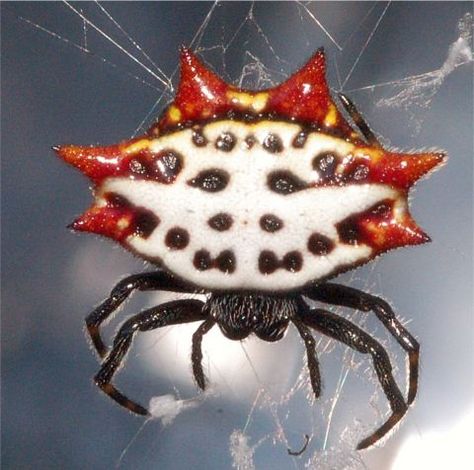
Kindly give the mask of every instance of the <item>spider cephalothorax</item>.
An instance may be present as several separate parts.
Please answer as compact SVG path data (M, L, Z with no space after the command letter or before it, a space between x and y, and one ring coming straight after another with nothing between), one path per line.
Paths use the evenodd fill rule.
M129 277L115 288L110 297L86 319L94 343L104 362L95 382L120 404L142 415L148 411L121 395L110 382L135 333L175 323L203 320L193 339L192 359L195 378L201 389L205 386L200 347L202 337L216 322L228 338L241 339L252 333L269 342L281 339L290 321L297 327L306 344L312 387L317 396L320 391L319 371L312 338L308 326L339 340L361 352L370 353L393 413L381 428L358 445L361 449L374 443L400 420L415 396L418 365L418 344L395 318L389 306L381 300L349 288L323 282L341 272L352 269L393 248L430 241L409 215L407 197L412 184L443 161L443 153L396 153L383 149L347 96L338 96L361 133L354 132L331 99L325 76L324 52L319 49L307 64L280 85L263 91L242 90L228 84L209 70L187 48L181 51L181 79L175 99L145 136L108 147L57 146L58 155L84 172L94 182L95 204L72 224L72 228L110 237L143 258L159 265L162 271ZM374 311L408 353L410 361L410 388L406 403L392 377L388 357L379 344L356 326L324 310L310 309L302 297L333 304ZM99 334L98 327L134 288L208 293L207 303L194 300L176 301L145 311L123 325L108 356Z

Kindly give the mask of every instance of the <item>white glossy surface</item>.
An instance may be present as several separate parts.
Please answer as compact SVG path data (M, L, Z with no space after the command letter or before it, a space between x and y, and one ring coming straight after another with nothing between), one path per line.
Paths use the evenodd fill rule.
M202 131L209 142L205 147L197 147L192 142L192 130L188 129L154 140L150 147L155 152L170 148L183 156L183 168L174 183L167 185L152 181L111 178L103 182L100 193L113 192L126 197L132 204L145 207L157 215L162 222L147 239L132 235L127 241L133 250L147 259L160 259L166 268L180 277L202 287L230 289L288 290L327 276L345 266L359 263L372 255L372 249L366 245L353 246L340 243L335 225L350 215L363 211L385 198L400 199L399 193L387 185L377 184L355 184L344 186L313 187L285 195L272 192L267 185L267 174L277 170L289 171L308 184L317 183L318 174L312 169L312 159L321 152L330 151L343 157L351 153L355 147L346 141L320 133L311 133L302 149L294 148L291 143L300 130L299 125L277 122L262 122L254 125L233 121L218 121L206 126ZM286 253L297 250L304 257L301 271L291 272L281 268L270 274L262 274L258 267L259 254L264 250L272 250L281 260ZM224 273L215 268L200 272L193 264L194 253L203 249L208 250L213 258L225 250L232 250L236 258L236 268L234 273ZM231 177L223 191L210 193L186 183L207 168L225 170ZM316 256L307 249L308 238L315 232L330 238L335 244L334 250L326 256ZM178 226L185 229L191 234L188 246L181 250L171 250L163 243L168 230ZM231 229L221 232L211 229L207 222L213 216L222 212L230 214L234 221ZM277 232L269 233L262 230L259 221L263 214L272 214L284 221L284 227ZM224 132L231 132L238 140L231 152L215 150L214 141ZM285 148L280 153L272 153L264 149L261 144L269 133L279 135ZM252 134L257 140L251 149L247 148L244 138ZM405 211L405 204L399 204L400 210Z

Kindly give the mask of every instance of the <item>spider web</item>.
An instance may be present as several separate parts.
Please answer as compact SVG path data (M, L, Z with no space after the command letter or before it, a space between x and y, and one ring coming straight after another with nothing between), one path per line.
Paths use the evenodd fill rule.
M126 466L127 456L138 444L145 428L157 429L157 421L163 426L178 428L184 422L172 423L181 413L189 421L204 416L196 410L236 407L244 419L227 434L228 462L237 469L269 468L269 462L273 462L273 468L359 469L372 467L373 462L353 450L358 442L384 421L388 407L368 359L325 338L318 338L317 347L324 387L322 397L315 402L310 388L303 345L292 330L279 346L258 344L256 339L234 344L219 337L219 331L210 332L203 345L205 364L212 387L203 397L181 398L181 390L190 391L189 383L175 375L177 369L189 373L189 344L193 329L184 326L149 334L138 342L128 361L143 362L148 371L167 375L176 396L154 397L150 403L155 417L143 425L117 460L117 467ZM281 15L292 28L284 29L281 21L275 26L270 22L268 5L256 3L214 3L200 4L200 17L193 31L178 39L198 53L201 58L228 81L245 88L267 88L283 80L321 44L325 45L328 59L329 81L335 91L344 91L361 103L372 103L373 108L363 109L368 115L384 112L393 119L393 111L401 113L414 140L420 134L435 99L450 75L458 68L472 63L472 15L467 13L451 25L452 37L443 50L429 52L435 67L408 74L394 80L377 79L363 72L370 67L373 43L383 41L383 33L393 8L391 2L361 2L346 13L347 5L304 2L273 4L276 16ZM165 61L162 51L171 49L176 58L179 42L162 36L159 52L143 45L143 38L138 39L140 27L127 20L116 5L104 3L83 4L63 2L63 14L75 18L75 28L64 31L33 18L21 17L24 22L81 55L97 62L97 66L130 78L131 86L153 91L155 97L130 131L132 137L146 130L173 95L178 76L177 61ZM368 315L339 309L331 309L374 334L388 350L393 362L397 381L404 391L404 357L393 341ZM377 293L382 291L382 279L376 262L354 274L346 275L344 281L356 287ZM160 361L157 366L156 355L166 355L168 364ZM289 456L288 449L296 453L308 444L300 456ZM108 281L115 278L114 272L101 276ZM148 454L151 461L159 456Z

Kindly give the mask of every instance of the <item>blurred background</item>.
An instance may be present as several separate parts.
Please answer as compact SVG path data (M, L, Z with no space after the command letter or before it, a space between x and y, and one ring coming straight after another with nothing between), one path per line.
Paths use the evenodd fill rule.
M474 428L473 384L472 213L473 111L472 2L105 2L1 2L2 77L2 467L18 469L129 469L320 468L363 469L474 468L469 444ZM387 298L422 346L419 396L398 431L385 444L362 453L353 452L356 443L381 423L388 407L373 374L370 361L324 339L317 338L324 384L323 398L313 403L307 382L303 345L292 330L279 344L264 344L256 339L232 343L214 329L204 341L205 364L214 389L201 399L191 378L190 343L193 327L178 326L138 337L116 382L123 392L146 405L150 397L171 394L189 406L168 426L159 419L147 421L129 414L100 393L91 380L99 365L83 333L84 317L126 275L153 269L112 243L92 236L71 234L65 226L91 203L88 180L55 157L50 147L58 143L111 144L144 132L171 98L177 82L178 47L188 44L205 62L228 81L249 88L264 88L283 80L321 46L326 48L330 87L349 94L385 145L403 149L442 148L450 155L447 165L417 186L411 208L416 219L434 241L428 245L394 252L337 280ZM405 381L404 355L370 316L333 309L371 331L388 347L401 387ZM108 342L121 321L137 311L165 300L165 294L136 294L105 331ZM303 446L305 433L312 439L301 457L288 456L287 448L297 451Z

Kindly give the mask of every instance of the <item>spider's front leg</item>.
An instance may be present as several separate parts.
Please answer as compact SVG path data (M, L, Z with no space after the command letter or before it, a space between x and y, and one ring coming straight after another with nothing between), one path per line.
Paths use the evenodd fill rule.
M149 290L161 290L179 292L186 292L187 290L184 284L170 275L162 271L137 274L128 277L119 282L114 288L109 296L86 317L86 327L92 341L94 347L101 358L105 357L107 353L107 348L101 338L99 329L102 323L109 318L112 313L125 301L134 290L146 291Z
M327 311L319 309L308 310L300 311L298 316L303 323L328 336L344 343L358 352L371 355L377 376L392 409L392 413L388 420L379 428L373 433L358 444L357 450L364 449L372 445L384 436L399 422L406 412L408 408L396 383L392 373L392 367L387 353L381 345L369 335L358 327L347 320Z
M96 384L108 395L119 404L133 412L142 415L149 415L149 411L137 403L130 400L115 388L111 381L115 373L121 364L123 359L130 347L134 334L139 331L147 331L166 326L185 323L202 320L205 320L207 315L203 311L204 303L200 301L191 299L186 299L169 302L144 311L127 320L122 326L115 337L111 351L103 362L101 367L94 379Z
M402 348L407 352L409 361L408 388L407 402L409 406L416 397L418 385L419 365L419 344L413 336L407 331L396 317L392 309L388 303L382 299L359 290L339 284L331 283L324 283L311 288L306 291L304 295L314 300L334 305L342 306L351 308L366 312L373 311L377 317L388 330Z

